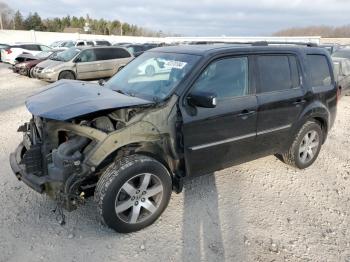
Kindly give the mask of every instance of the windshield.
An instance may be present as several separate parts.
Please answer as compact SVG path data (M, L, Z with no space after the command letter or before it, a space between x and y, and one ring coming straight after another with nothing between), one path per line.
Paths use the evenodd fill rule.
M338 51L334 52L332 56L335 57L339 57L346 58L350 59L350 50L341 50L343 51Z
M77 55L80 51L80 50L75 48L71 48L62 52L57 53L57 54L49 58L52 60L54 60L67 62L69 61Z
M74 46L74 42L72 41L67 41L69 42L64 42L62 45L62 47L69 47L69 48Z
M149 100L159 101L169 96L176 87L186 76L200 58L200 56L184 54L170 53L147 52L135 59L108 81L105 85L108 88L129 95L143 98Z
M41 52L36 55L35 56L40 59L49 57L52 53L51 51L45 51Z

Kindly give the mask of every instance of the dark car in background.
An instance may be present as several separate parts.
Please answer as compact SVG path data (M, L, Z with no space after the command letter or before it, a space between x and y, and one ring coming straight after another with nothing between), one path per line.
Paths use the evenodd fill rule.
M19 57L24 57L25 60L14 65L13 71L26 76L33 77L34 77L34 67L41 62L50 58L54 56L58 53L63 51L66 49L56 49L58 50L46 51L42 52L34 56L29 54L27 55L22 55Z
M334 72L337 83L337 85L342 96L343 95L348 95L350 90L350 60L346 58L341 58L333 57Z

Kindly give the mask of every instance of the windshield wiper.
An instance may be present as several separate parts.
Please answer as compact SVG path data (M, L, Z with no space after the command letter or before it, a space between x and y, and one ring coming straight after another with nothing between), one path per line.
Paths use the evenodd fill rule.
M127 96L135 97L135 94L130 92L126 92L119 89L115 90L114 91L124 95L129 95Z

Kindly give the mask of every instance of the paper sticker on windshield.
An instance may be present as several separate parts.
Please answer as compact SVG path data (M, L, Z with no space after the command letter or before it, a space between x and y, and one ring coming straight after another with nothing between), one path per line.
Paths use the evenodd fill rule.
M168 68L183 69L187 64L186 62L171 60L167 61L166 61L164 65Z

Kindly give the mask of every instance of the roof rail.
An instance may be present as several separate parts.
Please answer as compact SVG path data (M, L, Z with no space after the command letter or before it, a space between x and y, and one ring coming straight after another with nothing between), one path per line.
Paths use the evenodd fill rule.
M297 45L311 47L317 47L318 45L319 44L308 42L298 42L278 41L266 41L246 42L234 42L216 41L190 41L192 42L188 42L188 44L193 45L198 45L217 44L225 44L244 45L260 46L279 45Z
M272 42L264 41L258 41L256 42L255 42L250 43L254 46L262 46L277 45L297 45L311 47L316 47L319 46L315 43L307 42L297 42L279 41L270 41Z

